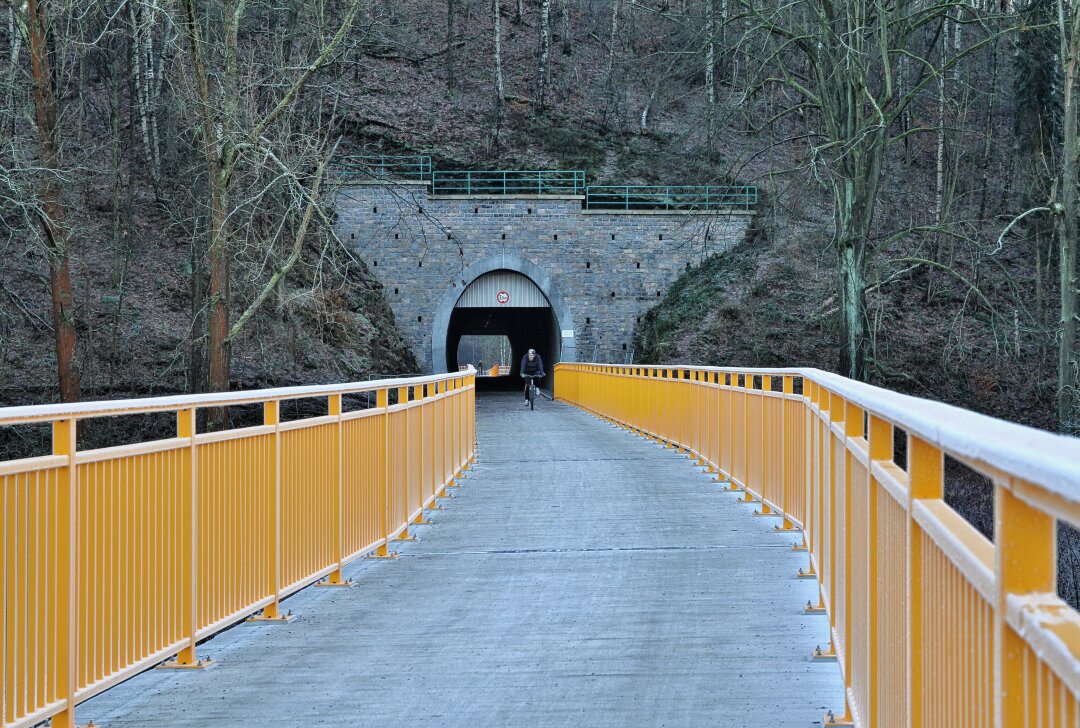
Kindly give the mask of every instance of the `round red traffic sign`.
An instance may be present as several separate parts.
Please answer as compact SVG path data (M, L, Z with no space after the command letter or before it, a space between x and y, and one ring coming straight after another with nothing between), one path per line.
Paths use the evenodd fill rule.
M507 304L510 300L510 296L509 292L504 290L500 290L497 294L496 298L499 304L503 305Z

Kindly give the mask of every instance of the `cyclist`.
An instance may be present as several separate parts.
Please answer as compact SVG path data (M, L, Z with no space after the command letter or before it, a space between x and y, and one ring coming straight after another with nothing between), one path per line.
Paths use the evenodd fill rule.
M521 359L520 374L525 380L525 404L529 406L529 390L530 382L528 377L534 377L541 378L545 376L542 358L538 355L535 349L530 348L525 356Z

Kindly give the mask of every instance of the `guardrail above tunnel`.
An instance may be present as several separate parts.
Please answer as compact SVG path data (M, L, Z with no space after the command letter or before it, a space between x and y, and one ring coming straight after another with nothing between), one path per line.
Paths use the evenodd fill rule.
M539 195L577 196L585 194L585 172L578 170L435 170L432 177L431 190L433 196L486 196Z
M752 209L758 203L758 189L753 186L726 186L708 185L698 186L590 185L585 188L586 196L583 207L587 210L610 211L650 211L654 210L677 211L704 211L730 209Z
M428 182L432 196L440 197L507 197L518 196L581 197L583 210L599 212L702 212L732 210L752 210L758 203L758 187L745 185L589 185L583 170L436 170L429 156L400 156L354 155L342 157L338 164L338 170L345 178L368 182Z

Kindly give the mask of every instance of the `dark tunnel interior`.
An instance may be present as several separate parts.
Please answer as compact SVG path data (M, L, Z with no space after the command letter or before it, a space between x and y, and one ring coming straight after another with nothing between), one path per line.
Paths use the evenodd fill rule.
M509 376L493 378L479 377L477 381L478 390L507 390L520 389L522 385L518 370L521 359L530 348L534 348L543 359L547 376L539 385L549 391L553 385L553 366L559 360L561 341L558 323L551 308L547 307L526 308L522 307L506 308L456 308L451 315L447 336L447 371L456 371L460 365L471 364L476 367L477 362L457 361L460 337L470 335L504 335L509 339L511 350L510 362L511 370ZM485 362L486 367L496 362Z

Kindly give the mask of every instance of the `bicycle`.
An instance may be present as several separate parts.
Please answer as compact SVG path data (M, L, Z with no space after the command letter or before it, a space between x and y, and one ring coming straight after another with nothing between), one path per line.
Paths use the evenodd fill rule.
M534 375L521 375L530 382L527 390L530 409L534 411L537 394L537 388L535 380L540 377Z

